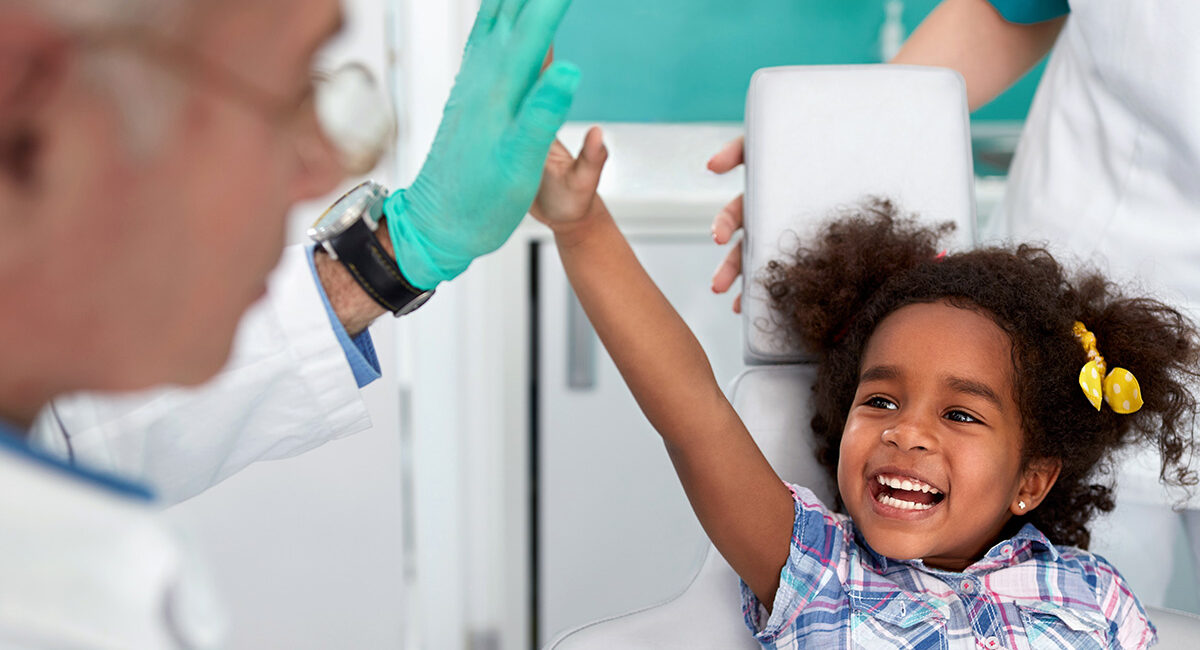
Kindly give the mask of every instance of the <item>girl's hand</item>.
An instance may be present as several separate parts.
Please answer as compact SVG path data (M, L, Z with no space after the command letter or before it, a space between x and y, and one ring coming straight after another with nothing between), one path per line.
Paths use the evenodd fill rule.
M562 143L556 140L552 145L547 158L540 188L531 207L530 213L539 221L546 224L557 234L561 234L578 226L589 213L597 198L596 191L603 167L608 155L600 127L594 127L588 131L578 159L574 158Z

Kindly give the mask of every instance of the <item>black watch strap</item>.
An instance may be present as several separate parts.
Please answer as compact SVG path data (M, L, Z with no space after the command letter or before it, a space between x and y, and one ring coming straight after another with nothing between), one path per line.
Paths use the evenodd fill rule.
M399 270L395 262L383 248L373 232L363 219L358 219L344 231L331 239L328 243L335 252L338 259L367 294L385 309L397 316L409 313L424 304L433 295L433 290L422 290L411 285Z

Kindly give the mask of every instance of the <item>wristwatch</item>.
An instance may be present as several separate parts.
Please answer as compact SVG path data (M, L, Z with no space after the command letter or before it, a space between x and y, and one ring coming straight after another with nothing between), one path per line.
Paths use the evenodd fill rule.
M308 229L307 234L311 239L320 244L333 260L340 261L369 296L397 317L410 313L424 304L434 294L434 290L422 290L413 286L403 275L394 260L382 247L375 234L378 229L387 190L375 182L366 181L351 190L337 201Z

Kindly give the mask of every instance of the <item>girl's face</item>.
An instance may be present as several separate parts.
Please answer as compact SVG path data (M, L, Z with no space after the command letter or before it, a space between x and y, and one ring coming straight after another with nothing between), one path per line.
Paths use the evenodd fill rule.
M1058 470L1022 469L1021 457L1023 434L1014 388L1011 339L991 319L975 311L937 302L903 306L881 321L864 349L858 387L842 436L838 472L839 491L848 512L870 546L882 555L897 559L923 559L928 566L952 570L965 569L992 546L1010 516L1030 511L1051 487Z

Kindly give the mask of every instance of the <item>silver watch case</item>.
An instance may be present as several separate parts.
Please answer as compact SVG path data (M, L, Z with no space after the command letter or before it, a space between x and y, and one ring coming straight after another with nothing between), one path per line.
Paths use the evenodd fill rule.
M321 245L331 259L337 261L338 257L330 242L361 218L373 233L378 229L385 199L389 196L387 189L375 182L368 180L353 188L334 203L313 223L306 233L309 238Z

